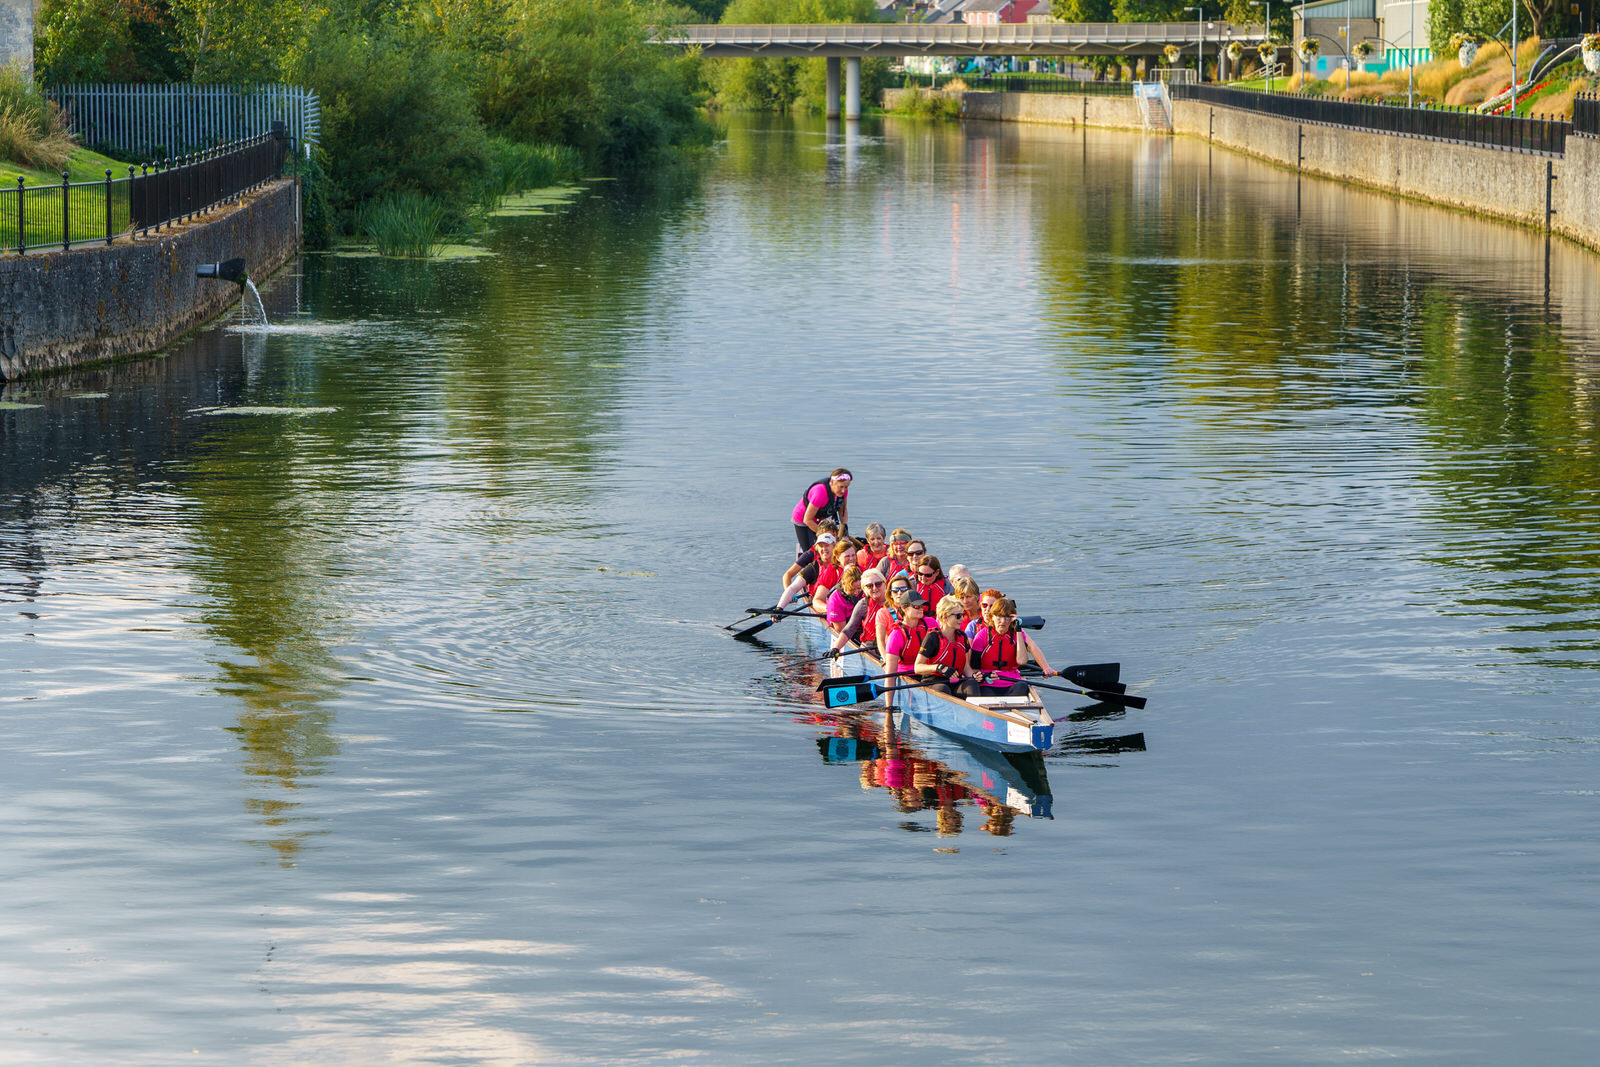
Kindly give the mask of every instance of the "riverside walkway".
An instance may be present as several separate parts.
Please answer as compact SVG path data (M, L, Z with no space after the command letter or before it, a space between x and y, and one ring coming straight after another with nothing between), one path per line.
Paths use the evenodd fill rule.
M661 45L698 49L706 58L821 57L827 59L827 115L836 118L840 113L840 61L844 59L844 116L851 119L860 116L859 59L868 56L1158 55L1171 43L1183 49L1220 49L1232 40L1251 46L1264 39L1264 26L1236 26L1228 22L1188 23L1094 23L981 25L913 23L698 25L681 26L659 37Z

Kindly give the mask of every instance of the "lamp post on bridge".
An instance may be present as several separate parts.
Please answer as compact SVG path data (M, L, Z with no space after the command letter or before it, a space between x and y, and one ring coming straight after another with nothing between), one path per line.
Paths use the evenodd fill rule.
M1183 10L1196 12L1199 37L1197 53L1197 83L1203 83L1204 77L1203 55L1204 51L1205 29L1203 7L1199 6L1186 6Z

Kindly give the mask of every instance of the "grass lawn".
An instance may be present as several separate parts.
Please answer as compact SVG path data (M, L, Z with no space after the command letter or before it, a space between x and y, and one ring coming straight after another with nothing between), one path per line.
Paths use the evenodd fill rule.
M0 162L0 248L15 252L18 241L18 211L17 180L20 175L26 182L24 234L28 246L61 245L63 220L60 174L28 167L10 161ZM70 189L70 225L72 241L103 240L107 232L106 198L103 184L106 170L111 169L113 178L126 178L128 165L80 148L74 152L67 169L73 183L98 181L101 185ZM113 186L111 232L120 233L129 226L129 203L126 183Z

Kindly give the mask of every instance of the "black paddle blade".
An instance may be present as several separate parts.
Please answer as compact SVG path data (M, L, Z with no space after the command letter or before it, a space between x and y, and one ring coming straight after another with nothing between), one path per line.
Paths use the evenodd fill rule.
M821 692L834 687L855 685L866 681L868 677L865 673L829 679L819 682L816 687L817 692Z
M739 631L733 634L735 639L741 639L750 637L774 625L779 620L775 619L766 619L746 630Z
M1124 686L1118 681L1120 674L1120 663L1098 663L1069 666L1060 671L1058 676L1063 680L1084 688L1121 693L1126 691Z
M1043 616L1022 616L1018 618L1018 624L1021 628L1033 630L1039 630L1045 627L1046 620Z

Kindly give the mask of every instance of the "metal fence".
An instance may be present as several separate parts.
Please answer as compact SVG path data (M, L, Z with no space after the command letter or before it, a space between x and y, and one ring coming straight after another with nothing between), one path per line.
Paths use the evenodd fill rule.
M1267 94L1207 85L1173 86L1173 96L1307 122L1468 144L1510 151L1556 155L1564 154L1566 137L1575 124L1564 120L1523 118L1437 108L1421 108L1349 102L1281 93Z
M996 74L989 75L968 74L939 74L938 87L943 88L956 81L962 82L972 91L1063 93L1104 96L1132 96L1132 82L1104 82L1084 81L1066 77L1036 76ZM910 81L916 82L916 76L911 74Z
M74 182L64 173L60 183L29 187L21 176L14 187L0 189L0 247L7 253L23 254L34 249L63 249L90 243L111 244L118 235L138 230L148 231L185 220L283 174L291 143L284 130L142 168L128 167L124 177L107 170L103 180Z
M1572 132L1592 137L1600 137L1600 94L1588 93L1578 93L1574 99L1573 104Z
M283 84L244 86L174 84L166 85L71 84L47 88L46 95L63 109L72 133L81 143L121 158L148 159L184 155L267 133L281 121L296 144L317 144L321 106L314 90Z

